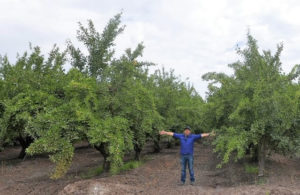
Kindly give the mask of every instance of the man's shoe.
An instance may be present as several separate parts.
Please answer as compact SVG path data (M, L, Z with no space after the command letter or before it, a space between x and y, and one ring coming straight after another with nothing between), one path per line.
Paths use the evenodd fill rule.
M181 186L182 186L186 183L181 181L179 184Z
M194 186L195 185L195 181L190 181L192 182L189 184Z

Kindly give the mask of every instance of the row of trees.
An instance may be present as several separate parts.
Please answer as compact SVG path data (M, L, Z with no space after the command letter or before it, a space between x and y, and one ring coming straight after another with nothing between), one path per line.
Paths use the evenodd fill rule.
M67 44L67 50L61 51L55 45L47 58L41 54L40 47L31 48L30 52L18 57L15 64L11 64L5 56L0 61L0 148L17 143L23 147L20 156L48 153L50 160L57 165L51 178L58 178L64 175L70 166L74 152L74 144L81 141L87 141L104 156L103 166L105 171L117 172L123 161L124 154L135 151L135 159L139 160L146 141L152 141L156 152L160 151L160 139L159 130L164 128L179 132L187 123L198 133L215 129L217 134L214 141L215 149L223 159L219 166L228 162L232 157L237 160L249 155L259 163L259 174L263 175L266 153L272 150L286 154L300 156L300 91L299 78L300 68L297 64L289 74L284 74L281 69L280 55L283 45L279 45L275 56L269 51L259 52L256 41L249 33L247 48L237 50L242 60L229 65L235 71L231 76L221 73L208 73L203 75L203 79L210 82L207 100L203 101L193 87L177 78L172 71L157 70L150 75L149 68L153 63L139 60L144 48L142 42L134 49L127 49L121 57L116 58L114 54L114 40L124 29L120 20L122 15L118 14L108 22L102 33L97 32L91 20L86 27L79 23L78 39L85 47L85 52L75 47L71 40ZM66 72L63 68L66 63L70 63L73 67Z
M171 129L181 129L187 122L196 129L201 130L200 110L205 103L193 88L176 77L172 71L158 70L151 74L148 69L153 63L137 60L142 54L144 47L142 43L137 45L135 49L127 49L123 55L117 59L114 55L114 40L124 29L120 21L121 14L118 14L108 22L102 33L97 32L91 20L86 27L80 23L76 38L86 46L87 52L83 52L69 40L66 51L61 51L55 45L47 58L41 54L40 47L35 47L18 58L15 64L11 64L6 57L1 58L0 73L0 144L2 148L17 142L23 147L19 157L23 158L26 154L31 155L45 153L49 154L50 160L57 165L51 177L56 178L63 176L71 165L74 152L74 144L81 141L87 141L104 156L103 166L105 171L117 172L123 161L124 155L131 151L135 151L135 159L139 160L146 141L153 141L156 152L160 150L159 143L160 137L158 133L162 128ZM68 61L73 67L66 72L63 68Z

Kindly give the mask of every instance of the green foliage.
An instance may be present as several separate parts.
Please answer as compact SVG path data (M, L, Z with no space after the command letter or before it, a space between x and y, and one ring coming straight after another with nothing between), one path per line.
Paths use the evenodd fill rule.
M209 85L209 90L208 102L205 110L208 121L211 127L217 129L217 137L214 143L216 146L215 151L220 153L223 157L223 163L228 162L231 155L234 154L235 159L243 158L249 148L253 150L263 148L259 153L264 159L265 144L268 149L286 153L291 152L299 149L299 127L297 122L299 117L299 100L296 96L297 92L295 83L291 81L299 76L299 66L296 65L290 74L286 75L281 72L280 54L283 47L279 45L276 53L272 56L270 51L264 51L260 55L256 41L251 35L248 35L248 46L243 50L238 49L237 51L244 60L228 65L235 70L233 76L228 76L222 73L207 73L202 77L208 81L212 81ZM220 87L215 86L216 83L220 84ZM254 156L258 153L252 153Z
M228 163L230 159L230 156L234 150L235 151L237 152L235 158L235 160L241 159L245 154L245 148L247 148L248 144L248 139L247 132L237 132L235 131L237 130L232 127L222 127L221 131L220 129L221 134L217 136L216 140L214 142L215 146L216 144L215 151L218 152L222 153L223 157L223 159L222 163L217 166L220 167L224 163Z
M92 116L89 129L87 134L90 142L105 156L110 156L106 159L110 162L110 171L114 172L122 165L124 152L132 149L132 136L137 135L130 131L132 124L135 120L130 118L129 112L134 113L131 107L128 107L124 104L130 104L134 103L129 98L128 89L132 90L135 83L134 76L140 77L140 72L133 65L137 67L143 63L138 63L135 59L141 54L143 47L140 43L132 53L130 49L127 49L125 54L119 60L113 59L114 49L111 47L114 46L114 41L117 35L123 31L124 27L120 27L120 13L110 20L101 35L96 30L91 20L86 28L81 23L78 32L78 40L84 43L89 52L87 56L78 57L82 52L74 49L75 47L69 44L70 53L73 58L73 66L86 73L98 81L97 86L96 93L101 95L95 101L99 105L98 109L93 108ZM142 102L146 105L150 103ZM82 65L83 61L86 64ZM100 98L103 101L99 102ZM127 100L132 102L126 102ZM105 163L107 163L105 157Z
M128 128L128 122L125 118L117 117L112 118L111 117L103 119L94 119L91 124L91 129L88 133L89 142L95 145L99 145L102 143L108 143L108 149L109 156L108 160L111 162L111 172L115 172L123 163L124 152L132 150L132 137L131 133Z
M79 25L79 29L77 32L77 36L78 40L84 44L88 50L89 54L85 57L80 50L75 48L70 42L68 48L72 57L71 63L72 62L73 67L77 68L81 71L88 72L91 76L96 77L100 75L104 74L105 70L111 61L115 51L111 48L114 46L114 41L117 36L124 30L124 26L119 28L121 21L120 22L121 14L118 14L111 19L110 20L101 34L97 32L93 23L90 19L88 22L88 27L84 27L80 22Z
M102 166L98 166L90 169L86 172L80 174L80 178L85 179L89 179L96 176L100 175L103 171L103 167Z
M68 141L65 140L60 134L61 132L59 128L55 129L51 129L47 131L45 135L38 139L33 143L30 146L27 150L27 153L31 155L34 154L45 153L49 153L49 157L52 162L56 164L55 170L54 171L51 176L51 178L56 179L57 179L63 176L71 165L73 156L74 154L74 148L72 144Z
M73 144L86 138L89 126L93 116L90 110L90 106L96 98L95 97L94 89L96 82L95 80L84 75L77 70L73 69L64 77L65 85L62 89L64 95L62 99L57 98L54 104L48 105L43 112L38 113L36 119L30 123L30 127L26 129L31 136L35 138L35 142L26 150L30 154L49 153L50 160L56 164L56 168L51 177L57 179L65 174L71 164L74 152L74 148Z
M126 171L140 167L143 163L144 162L140 161L132 160L133 161L129 161L125 163L124 164L124 165L119 168L119 172L122 171Z
M29 146L32 141L30 134L25 130L29 128L31 121L34 121L39 113L44 111L47 106L54 103L56 98L57 93L61 87L61 84L59 78L63 75L62 64L65 60L65 52L60 52L58 48L54 46L47 61L41 53L39 47L31 48L31 52L29 55L26 51L23 56L19 57L15 65L10 64L6 58L2 59L0 69L2 80L1 98L2 112L0 120L0 140L2 144L11 144L16 141L19 141L23 149L20 154L20 158L25 155L25 149Z
M202 113L202 107L204 106L204 102L192 86L190 86L183 82L177 77L175 76L173 71L167 72L163 69L161 70L157 70L152 77L154 85L154 91L155 103L158 113L160 114L163 126L167 129L170 129L174 131L181 131L184 126L189 125L199 133L204 130L203 126L204 126Z
M136 81L134 82L130 81L126 84L127 86L122 93L123 101L122 109L122 113L127 119L128 117L129 125L130 129L133 134L133 142L136 150L141 150L146 142L146 135L151 133L153 124L154 123L153 116L155 116L155 107L154 103L153 98L147 89L140 83Z
M74 143L81 141L87 141L97 149L104 156L103 172L109 169L111 173L116 173L122 170L127 170L139 166L140 162L134 161L123 164L123 158L126 153L135 150L137 160L147 141L155 141L157 146L159 145L159 131L163 128L178 130L188 124L200 132L204 124L201 119L204 102L193 87L183 82L171 72L167 72L163 70L150 75L148 67L155 64L139 60L143 53L144 47L143 43L138 44L135 49L126 49L123 55L117 59L114 55L115 38L125 29L121 24L121 14L117 14L108 23L101 34L97 31L92 21L88 21L87 28L79 22L79 29L77 35L78 40L85 45L87 52L82 51L74 46L70 40L67 44L67 51L62 52L55 45L46 59L39 47L30 48L30 53L26 52L18 58L15 64L11 64L5 56L0 58L0 148L6 145L13 144L18 140L23 145L23 154L33 155L46 153L55 166L50 178L56 179L64 176L71 165L74 153ZM72 68L66 73L63 68L68 55ZM96 172L101 172L97 168Z
M19 141L23 148L20 156L25 155L25 148L28 155L47 153L51 161L56 165L51 177L55 179L62 177L70 167L74 153L74 144L79 141L87 141L102 153L104 160L103 169L95 169L86 177L109 169L112 174L140 166L140 161L131 161L124 164L123 160L125 153L135 150L137 160L147 141L153 141L159 151L159 130L166 129L178 132L186 125L190 125L196 134L216 129L217 136L214 142L215 149L222 157L222 164L229 162L232 156L236 160L243 158L249 150L253 156L264 156L266 148L287 154L294 154L300 157L300 79L295 83L300 73L300 65L296 65L288 75L281 72L280 54L283 48L280 44L273 56L269 50L260 53L255 39L249 34L247 47L241 51L238 47L237 51L242 60L229 65L234 70L234 74L230 76L223 73L208 73L203 76L204 80L210 81L207 101L203 100L192 86L175 75L173 71L157 70L151 75L148 68L154 63L139 60L145 47L142 42L133 49L127 48L119 59L114 56L115 39L125 29L121 24L121 14L117 14L108 23L101 34L97 31L92 21L88 21L87 28L79 22L78 40L86 46L87 53L76 48L69 40L67 50L62 52L55 45L46 59L39 47L30 47L30 51L18 57L15 64L11 64L5 56L0 58L0 149ZM70 57L70 62L73 67L66 73L63 69L68 53ZM245 168L250 172L255 170L251 167Z
M115 174L117 174L124 171L128 171L139 167L144 163L141 161L132 160L127 162L126 162L112 172L110 173ZM98 166L90 169L86 172L80 174L80 177L83 179L89 179L96 176L100 175L104 171L102 166Z

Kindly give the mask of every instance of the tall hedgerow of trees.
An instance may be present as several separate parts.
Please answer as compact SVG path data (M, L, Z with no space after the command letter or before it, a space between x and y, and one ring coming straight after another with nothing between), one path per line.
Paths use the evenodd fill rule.
M116 14L108 23L101 33L97 31L92 21L85 26L80 23L76 38L85 46L87 53L76 47L72 42L68 41L66 51L61 51L55 46L46 58L42 53L39 47L32 48L17 59L16 64L11 64L5 56L1 57L0 64L0 149L19 143L22 147L19 158L24 158L25 156L46 153L55 166L50 178L56 179L64 176L72 163L76 142L87 141L100 152L104 159L103 167L105 171L116 173L122 165L125 154L133 152L135 160L140 160L141 153L147 141L154 142L156 151L160 148L159 143L160 137L158 133L162 128L172 128L180 131L186 122L198 128L201 123L199 105L204 105L201 98L192 87L184 83L171 72L149 74L148 67L155 64L139 60L143 53L144 47L143 43L138 44L135 49L126 49L123 55L117 58L114 54L115 38L125 30L121 23L121 14ZM63 67L68 61L73 67L66 72Z
M223 73L208 73L203 76L204 79L211 82L209 86L209 93L206 106L207 118L213 128L217 128L217 137L214 143L216 147L215 151L219 152L223 157L222 163L227 163L232 155L236 159L243 158L248 150L257 161L258 159L259 171L259 175L264 175L266 152L274 150L278 152L288 153L299 152L299 140L300 136L299 127L299 85L292 81L299 77L299 65L296 65L289 74L283 74L281 67L280 56L283 46L279 44L275 54L273 56L270 51L264 51L260 52L256 40L248 33L248 40L246 48L236 50L243 60L228 65L234 70L234 74L230 76ZM219 83L220 87L213 84Z

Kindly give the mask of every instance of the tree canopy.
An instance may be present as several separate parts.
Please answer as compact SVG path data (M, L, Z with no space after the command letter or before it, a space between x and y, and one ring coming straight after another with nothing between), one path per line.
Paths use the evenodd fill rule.
M234 71L233 75L229 76L223 73L208 73L203 76L204 79L211 82L209 86L209 95L207 101L207 113L210 117L211 126L217 129L217 137L214 143L216 146L215 150L223 155L223 163L228 162L232 154L237 160L244 157L247 150L251 150L253 156L258 158L259 164L259 174L263 175L266 152L268 150L274 150L278 152L294 152L299 149L299 98L297 95L300 91L295 88L300 85L292 81L299 77L299 65L296 65L289 74L283 74L281 67L280 54L284 46L278 45L276 53L273 56L270 51L263 51L260 53L256 40L248 33L248 43L245 49L237 49L237 53L241 56L242 60L229 65ZM213 84L219 83L220 87Z

